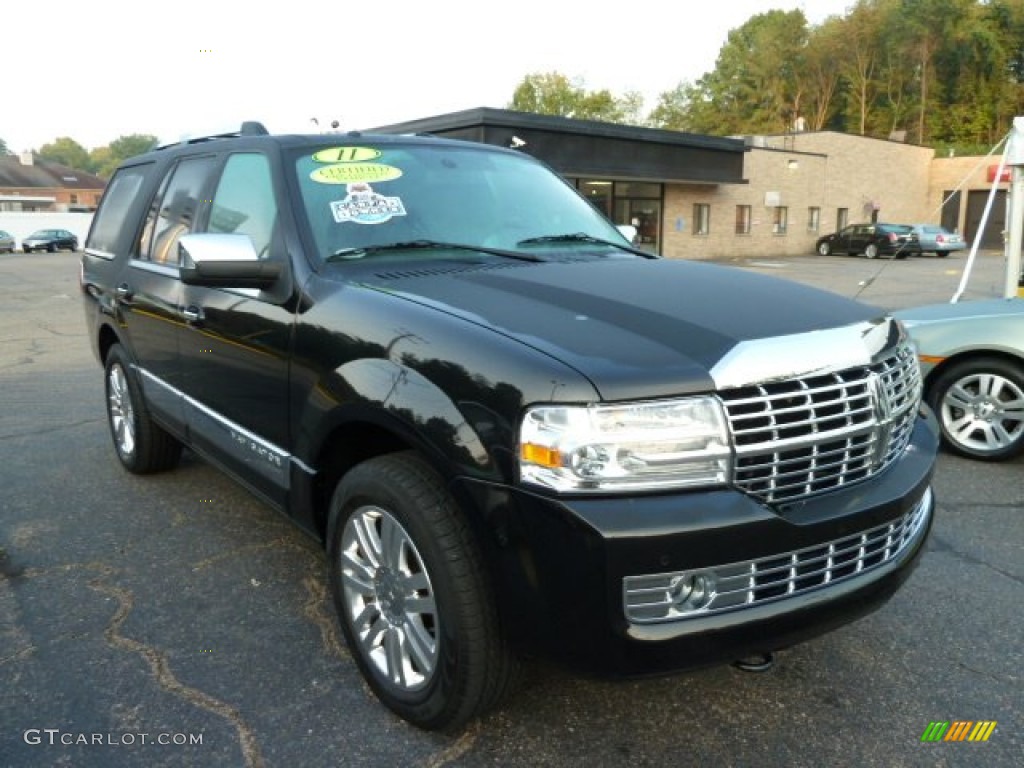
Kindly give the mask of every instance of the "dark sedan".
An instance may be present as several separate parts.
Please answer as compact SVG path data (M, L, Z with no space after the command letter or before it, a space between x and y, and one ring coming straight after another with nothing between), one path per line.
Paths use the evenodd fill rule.
M880 223L849 224L838 232L820 237L816 243L816 251L824 257L831 254L850 255L864 254L869 259L876 259L879 255L900 259L919 251L916 238L911 227L907 225Z
M54 252L60 250L69 250L74 251L78 250L79 242L75 234L65 229L42 229L34 232L22 240L22 249L26 254L35 251L45 251Z

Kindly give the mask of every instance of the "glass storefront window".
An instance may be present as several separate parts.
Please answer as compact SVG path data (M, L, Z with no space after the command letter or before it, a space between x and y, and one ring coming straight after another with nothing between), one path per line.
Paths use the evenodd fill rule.
M632 182L591 179L568 178L584 197L590 201L616 225L631 225L638 231L633 245L660 254L663 184L651 182Z

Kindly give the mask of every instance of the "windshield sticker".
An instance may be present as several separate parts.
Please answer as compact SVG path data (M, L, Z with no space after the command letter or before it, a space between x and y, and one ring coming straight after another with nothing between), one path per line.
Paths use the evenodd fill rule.
M333 147L320 150L312 155L312 159L317 162L328 163L347 163L368 161L379 158L383 154L379 150L367 147Z
M381 224L394 217L407 215L400 197L388 197L375 192L367 182L357 182L348 185L345 199L329 203L336 223Z
M311 172L310 177L313 181L326 184L345 184L361 182L375 182L393 180L402 176L402 171L396 167L382 164L358 162L360 163L342 163L323 166Z

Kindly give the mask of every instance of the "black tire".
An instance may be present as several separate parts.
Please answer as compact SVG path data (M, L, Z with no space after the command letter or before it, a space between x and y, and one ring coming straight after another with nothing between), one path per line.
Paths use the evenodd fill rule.
M512 687L519 666L501 631L496 608L473 534L439 476L415 453L406 452L373 458L351 469L339 483L331 500L328 529L329 582L343 633L366 683L386 706L407 721L423 729L454 731L497 704Z
M865 249L864 254L868 259L873 259L877 258L878 254L878 246L873 243L867 245Z
M178 464L182 450L181 443L153 421L126 354L120 345L114 344L108 352L105 365L105 388L108 423L116 452L123 466L129 471L136 474L146 474L169 470Z
M831 252L831 248L829 242L823 242L818 245L817 250L818 254L822 256L829 256Z
M1024 367L1000 358L976 358L956 363L942 372L929 386L926 398L939 420L943 444L954 453L978 460L1001 461L1014 457L1024 450L1024 408L1019 405L1024 399Z
M47 252L51 253L55 253L57 250L57 245L52 243L46 246L46 248Z

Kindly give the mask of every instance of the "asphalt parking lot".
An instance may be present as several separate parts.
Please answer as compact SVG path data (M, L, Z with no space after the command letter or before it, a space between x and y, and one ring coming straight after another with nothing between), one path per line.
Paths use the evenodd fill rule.
M337 632L325 584L325 561L316 544L216 470L189 454L175 473L140 479L122 471L112 452L104 414L101 371L89 352L77 288L76 254L0 255L0 457L0 688L0 766L285 766L584 766L1020 766L1024 752L1024 457L1004 464L984 464L941 455L935 481L939 503L934 530L919 569L882 611L819 639L778 654L774 669L759 675L722 667L661 679L615 682L582 679L543 664L531 664L522 691L503 708L452 737L418 731L391 715L367 691ZM966 257L888 262L809 256L805 258L748 260L731 265L806 281L889 309L948 299L956 289ZM922 734L933 721L996 721L988 742L921 742ZM983 254L965 299L1000 294L1001 256Z

